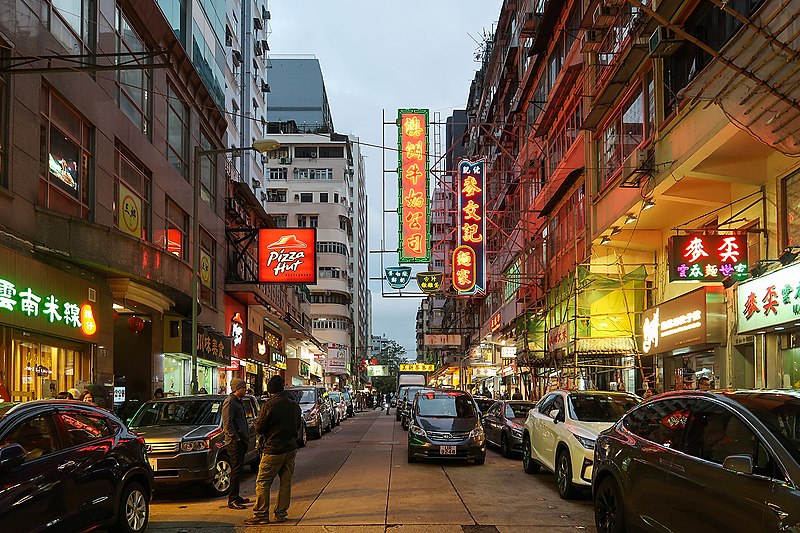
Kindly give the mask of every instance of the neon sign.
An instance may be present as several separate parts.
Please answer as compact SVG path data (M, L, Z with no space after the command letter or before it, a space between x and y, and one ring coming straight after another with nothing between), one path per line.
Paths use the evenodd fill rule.
M670 281L701 281L705 282L720 281L729 276L733 276L741 280L746 279L748 270L747 235L706 235L691 234L670 237Z
M484 201L485 179L485 162L483 158L476 161L460 160L458 168L459 208L459 246L454 250L452 262L453 284L459 295L471 295L477 292L484 292L486 287L485 270L485 205Z
M17 312L31 318L38 318L51 324L60 323L70 328L79 329L86 335L90 336L96 333L97 327L92 308L90 304L79 305L65 300L61 300L52 294L37 293L29 286L23 289L10 281L0 278L0 310L11 312Z
M399 263L426 263L430 261L429 200L428 124L428 109L399 109L398 114L398 163L399 174L398 179L399 249Z

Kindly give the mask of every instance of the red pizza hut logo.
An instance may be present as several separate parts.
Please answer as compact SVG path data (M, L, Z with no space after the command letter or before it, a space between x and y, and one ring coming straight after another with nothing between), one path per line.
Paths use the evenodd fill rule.
M316 284L316 230L312 228L274 228L260 230L259 239L259 282Z

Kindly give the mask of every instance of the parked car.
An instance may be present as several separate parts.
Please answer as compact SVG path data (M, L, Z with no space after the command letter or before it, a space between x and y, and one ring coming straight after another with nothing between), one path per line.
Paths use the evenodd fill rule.
M564 499L574 498L581 488L591 486L595 444L598 434L615 423L629 410L640 402L640 398L630 393L599 391L560 391L549 392L529 413L523 428L523 467L526 473L537 473L541 467L556 473L558 493Z
M756 531L763 532L796 531L800 525L800 391L729 391L714 393L693 390L662 394L635 408L597 438L593 482L595 514L598 533L611 533L644 529L666 531Z
M331 431L333 424L333 415L330 400L327 399L327 392L324 387L310 386L294 386L284 389L292 398L299 403L302 409L303 418L309 435L315 438L321 438L323 433Z
M306 421L304 417L301 417L301 426L298 431L297 446L300 448L305 447L307 444L308 433L307 432ZM259 412L265 402L269 400L269 395L262 395L259 399ZM293 395L291 399L296 399Z
M340 424L343 419L344 421L347 417L347 407L344 399L341 392L332 391L328 393L328 395L332 402L336 415L336 425Z
M473 399L468 392L457 390L424 390L417 394L412 404L408 437L408 462L413 463L421 459L437 458L471 460L476 464L484 464L486 456L484 432Z
M346 391L342 392L342 396L345 402L346 407L346 411L347 417L352 417L355 415L354 404L352 397L350 393Z
M481 416L485 415L488 411L497 401L493 399L482 396L474 396L473 398L475 402L479 409Z
M156 485L162 485L204 482L213 495L226 495L230 485L231 462L225 445L222 424L222 408L226 395L200 395L165 398L149 401L143 404L130 423L131 430L144 438L147 448L148 458L153 469ZM258 404L253 396L244 396L243 401L250 434L245 460L255 472L258 468L259 454L256 444L255 424L258 412Z
M35 532L52 529L64 531L85 531L100 528L123 532L138 532L146 529L149 518L149 507L153 486L153 472L148 462L143 439L130 432L119 418L104 410L85 403L62 400L45 400L16 404L0 403L0 523L5 531L28 531Z
M510 457L513 453L522 451L523 425L530 410L536 406L533 402L505 400L496 402L483 416L483 425L487 442L500 447L501 453L504 457Z
M420 391L426 389L426 387L418 386L410 386L403 389L403 395L399 398L397 411L400 413L400 417L401 425L404 430L407 430L409 426L410 414L411 409L416 394Z

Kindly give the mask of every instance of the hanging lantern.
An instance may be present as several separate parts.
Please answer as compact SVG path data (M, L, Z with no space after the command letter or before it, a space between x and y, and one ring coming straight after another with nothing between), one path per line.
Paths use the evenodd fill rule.
M144 329L144 321L140 318L136 316L131 316L128 320L127 325L128 329L138 334L140 332Z
M115 308L112 312L113 320L115 321L118 319L119 315L119 314Z

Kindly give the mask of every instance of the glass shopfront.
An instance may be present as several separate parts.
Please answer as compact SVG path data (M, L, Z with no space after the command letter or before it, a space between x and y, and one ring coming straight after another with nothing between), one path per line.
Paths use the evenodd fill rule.
M165 354L164 359L164 392L166 396L175 396L184 394L185 388L185 381L184 377L186 372L186 367L192 364L184 358L170 354Z
M78 388L81 392L91 383L93 366L92 354L88 345L82 346L70 343L62 343L56 339L38 341L32 340L12 339L12 359L10 380L7 386L12 401L23 401L47 398L54 398L62 391L66 391L70 388Z

